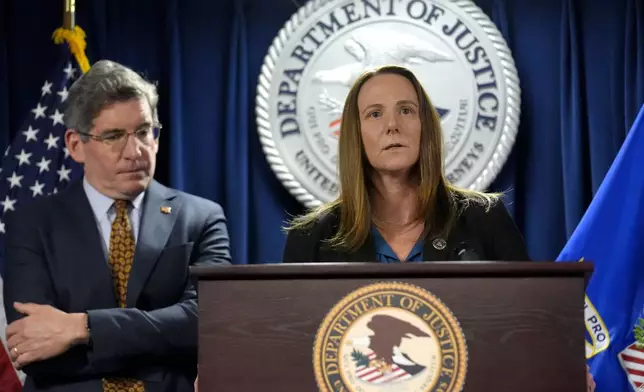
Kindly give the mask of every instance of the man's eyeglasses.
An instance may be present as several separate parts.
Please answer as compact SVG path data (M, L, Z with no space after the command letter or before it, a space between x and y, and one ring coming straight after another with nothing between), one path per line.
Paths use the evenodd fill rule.
M124 130L109 130L99 135L83 132L76 132L81 135L85 135L110 147L114 150L119 151L123 149L127 142L129 136L132 135L142 143L147 146L152 145L158 138L160 134L161 125L153 127L143 127L131 133L129 133Z

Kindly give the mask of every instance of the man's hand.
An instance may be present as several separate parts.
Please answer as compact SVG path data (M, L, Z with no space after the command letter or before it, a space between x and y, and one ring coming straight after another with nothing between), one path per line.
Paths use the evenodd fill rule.
M198 392L198 382L199 368L197 364L197 376L194 383L194 391L197 392Z
M14 308L25 317L10 324L6 330L8 349L10 353L10 358L18 369L36 361L48 359L64 353L74 345L85 343L89 340L87 328L87 315L82 313L76 314L69 314L47 305L15 303Z

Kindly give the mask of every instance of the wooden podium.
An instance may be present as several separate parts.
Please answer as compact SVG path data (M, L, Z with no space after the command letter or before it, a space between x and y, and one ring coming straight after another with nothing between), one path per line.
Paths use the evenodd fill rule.
M584 303L585 287L592 271L592 263L514 262L433 262L401 264L357 263L337 264L277 264L196 268L191 271L199 280L199 392L319 391L314 366L314 348L317 334L330 311L353 291L376 283L399 282L426 290L440 300L458 320L467 348L463 391L498 392L586 392ZM363 391L394 390L371 385ZM441 390L436 386L414 390ZM349 363L345 355L344 366Z

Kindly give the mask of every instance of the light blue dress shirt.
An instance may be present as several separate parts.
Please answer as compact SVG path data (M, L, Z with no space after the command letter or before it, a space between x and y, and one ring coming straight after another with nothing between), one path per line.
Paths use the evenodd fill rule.
M111 226L116 216L113 199L102 194L87 182L86 178L83 178L83 187L93 211L96 222L103 241L102 242L104 253L107 259L109 253L109 245L111 230ZM137 242L142 212L142 203L145 191L143 192L132 201L128 210L128 215L135 239Z

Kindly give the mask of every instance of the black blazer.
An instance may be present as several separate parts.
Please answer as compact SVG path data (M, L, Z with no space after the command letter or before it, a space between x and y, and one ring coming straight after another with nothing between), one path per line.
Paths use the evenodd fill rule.
M434 247L434 238L425 239L423 261L439 261L460 260L459 251L465 248L479 260L498 261L528 261L529 258L523 237L502 202L499 201L487 211L483 206L472 203L463 211L447 239L444 247ZM324 241L334 235L339 225L339 217L335 211L323 216L309 228L293 230L288 233L283 258L283 262L368 262L377 261L371 234L360 249L354 252L330 248Z

